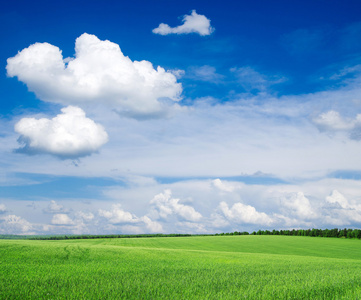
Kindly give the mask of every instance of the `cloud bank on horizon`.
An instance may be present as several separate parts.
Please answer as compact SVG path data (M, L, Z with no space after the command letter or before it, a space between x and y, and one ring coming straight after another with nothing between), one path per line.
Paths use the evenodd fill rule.
M346 20L333 28L328 22L339 22L336 18L317 19L319 27L280 16L271 27L266 21L269 13L247 5L240 10L229 8L222 16L216 6L205 7L205 15L197 14L195 9L182 17L182 24L175 27L162 23L150 33L151 26L165 20L165 16L156 11L144 13L142 24L120 11L124 19L116 17L115 31L94 30L96 34L90 34L81 26L63 35L47 35L47 41L35 35L34 40L19 43L17 55L10 51L2 55L8 78L4 79L4 99L21 98L17 105L5 100L0 103L12 108L5 118L0 112L0 223L0 234L133 233L207 233L266 229L361 227L361 202L360 191L361 169L361 70L360 65L361 49L358 45L361 18ZM185 5L168 16L167 22L188 9ZM329 36L336 42L331 54ZM68 54L73 45L76 36L74 55ZM168 38L159 38L154 35L173 35ZM128 58L121 49L130 49ZM20 89L20 82L29 90ZM217 35L211 25L217 25ZM126 31L117 25L121 21Z

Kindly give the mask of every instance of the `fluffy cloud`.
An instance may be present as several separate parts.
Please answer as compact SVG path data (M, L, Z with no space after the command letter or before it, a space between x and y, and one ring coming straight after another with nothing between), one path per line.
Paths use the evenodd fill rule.
M69 213L69 210L65 208L61 205L56 203L56 201L52 200L51 201L47 208L43 209L44 213L55 214L60 214L60 213L64 214Z
M120 204L116 204L118 205L113 205L112 209L109 211L104 210L100 209L99 211L99 215L104 218L108 219L109 223L113 224L132 223L136 223L139 221L137 217L131 213L127 212L122 209Z
M155 221L151 220L148 216L144 216L139 218L135 215L122 209L120 204L113 205L110 211L99 209L98 214L105 219L112 225L122 225L123 230L129 230L135 233L150 233L148 232L155 233L159 233L164 231L161 224Z
M177 34L183 34L196 33L202 36L210 35L215 29L210 25L210 21L206 16L197 14L194 9L190 15L183 15L183 24L176 27L171 27L167 24L161 23L157 28L153 29L153 33L162 35Z
M51 224L56 225L61 225L66 226L73 225L75 224L73 220L66 214L55 214L52 219L51 222Z
M171 215L175 215L180 217L187 221L197 222L197 221L201 220L202 216L199 212L196 211L193 207L179 203L179 199L172 198L171 190L165 190L164 192L157 195L149 202L154 205L154 209L155 209L159 217L164 219Z
M108 141L108 136L103 127L92 120L86 117L85 113L81 108L71 106L61 109L62 113L51 119L42 118L38 120L34 118L22 118L15 126L15 131L21 135L19 141L25 144L23 148L18 149L18 152L31 153L47 153L64 158L71 158L85 156L95 152L104 144Z
M343 131L348 133L350 138L356 140L361 140L361 114L356 115L355 119L345 119L340 116L339 112L331 110L325 113L320 114L319 116L313 119L313 121L320 130L321 131L336 132Z
M314 123L319 126L320 129L326 130L330 130L334 131L339 130L348 130L353 128L354 126L354 122L350 121L348 122L342 119L339 113L336 111L331 110L325 113L320 114L319 116L314 119Z
M88 103L102 103L110 105L121 113L133 117L147 117L163 115L167 107L163 99L179 100L182 89L181 84L177 83L176 77L159 66L155 70L149 61L133 61L123 54L119 46L107 40L101 41L96 36L85 33L76 39L75 50L75 58L64 59L59 48L47 43L36 43L21 51L15 56L7 60L7 74L11 77L17 76L19 80L27 84L29 90L34 92L41 100L69 105L82 105Z
M8 215L0 219L0 233L5 234L32 234L33 226L33 225L23 218L19 216L13 215Z
M330 195L326 197L326 202L330 204L335 205L336 207L345 209L349 208L349 204L347 199L338 191L334 189Z
M330 195L326 197L326 202L327 204L325 208L325 215L326 213L325 219L330 223L336 225L346 225L357 224L361 224L361 205L357 204L353 204L348 201L346 197L337 190L333 190Z
M233 184L231 184L228 182L224 182L219 179L214 179L216 180L212 180L212 185L221 191L228 192L232 192L238 187Z
M0 204L0 214L5 213L7 210L5 205L4 204Z
M318 217L318 216L311 204L308 198L306 197L305 196L303 192L296 192L298 193L294 193L289 197L284 197L281 201L282 206L281 206L283 211L292 216L304 220L314 219Z
M81 221L88 222L92 221L94 218L95 217L93 213L89 212L85 212L79 211L75 213L76 218Z
M273 222L272 218L270 218L267 214L262 212L258 212L253 206L243 204L239 202L234 204L230 209L226 202L222 201L219 206L219 209L228 220L235 223L239 223L254 224L270 226Z

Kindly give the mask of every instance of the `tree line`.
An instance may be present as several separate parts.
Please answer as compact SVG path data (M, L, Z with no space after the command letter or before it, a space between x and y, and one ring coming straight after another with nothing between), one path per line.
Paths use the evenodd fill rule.
M254 231L251 233L245 232L247 231L242 232L234 231L236 232L215 234L216 235L272 235L295 236L299 236L322 237L346 238L356 238L361 239L361 229L346 229L348 228L341 229L335 228L333 229L303 229L281 230L271 230L273 231L266 230L262 230Z
M88 234L80 235L39 235L35 236L23 235L0 235L0 239L19 239L42 240L56 240L79 239L89 239L112 238L138 238L161 237L178 237L201 236L213 236L236 235L272 235L295 236L323 237L346 238L354 238L361 239L361 229L346 229L348 228L341 229L335 228L333 229L303 229L281 230L260 230L250 233L246 231L237 231L225 233L207 234L182 234L178 233L172 234L122 234L92 235Z

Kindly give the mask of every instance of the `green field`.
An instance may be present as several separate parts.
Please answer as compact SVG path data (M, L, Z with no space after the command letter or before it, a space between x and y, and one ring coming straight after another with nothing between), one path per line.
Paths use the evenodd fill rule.
M0 299L361 299L361 241L354 239L343 239L282 236L253 236L201 236L166 238L110 239L42 241L24 240L0 240Z

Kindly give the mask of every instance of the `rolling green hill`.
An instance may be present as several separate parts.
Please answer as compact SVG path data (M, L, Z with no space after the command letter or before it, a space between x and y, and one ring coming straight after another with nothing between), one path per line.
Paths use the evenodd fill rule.
M281 236L194 236L178 238L102 239L86 240L35 241L31 240L0 240L0 299L356 299L361 297L361 241L354 239L339 239Z

